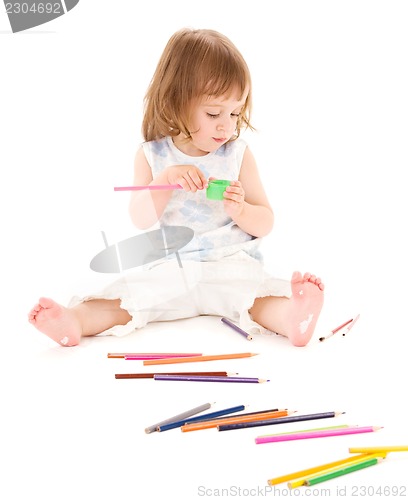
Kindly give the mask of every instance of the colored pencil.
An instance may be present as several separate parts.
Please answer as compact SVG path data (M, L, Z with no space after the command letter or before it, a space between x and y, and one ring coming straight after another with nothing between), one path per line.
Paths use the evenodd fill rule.
M303 433L305 432L320 431L334 429L341 429L353 427L344 423L343 425L339 425L326 427L322 427L310 429L300 430L293 431L280 433L264 435L258 437L277 436L291 434Z
M123 358L133 356L142 356L146 358L153 357L183 357L200 356L203 354L201 353L108 353L107 357L110 358Z
M348 333L355 324L359 318L360 316L360 314L358 314L354 320L353 320L342 334L344 336Z
M295 422L310 420L327 418L331 418L339 415L343 412L326 412L324 413L320 413L304 415L289 416L275 419L271 420L267 420L254 422L248 422L225 425L220 425L218 428L219 431L236 430L246 428L256 427L261 426Z
M380 453L397 452L408 451L408 446L376 446L374 447L357 447L349 448L349 452L352 453Z
M174 416L160 422L152 425L146 428L145 431L147 433L151 433L155 431L162 425L170 423L178 420L183 419L209 409L212 405L209 403L207 403L194 408L193 408Z
M262 413L268 413L282 411L287 411L287 410L275 408L276 409L269 409L258 411L252 412L248 412L242 413L239 415L237 416L241 417L254 415L258 415ZM224 417L219 417L211 419L213 421L219 420Z
M349 324L353 322L353 318L352 318L347 321L343 323L334 329L330 331L330 332L327 336L319 338L319 341L323 341L332 336L343 328Z
M204 382L215 382L238 383L261 383L268 382L269 380L247 377L240 377L218 376L211 376L189 375L176 375L156 374L154 376L154 380L161 381L181 381Z
M225 371L210 371L208 372L173 372L163 373L160 375L190 375L211 376L229 376L229 373ZM115 374L115 379L135 379L154 378L154 376L159 374L156 372L149 373L139 373L119 374Z
M201 354L178 354L180 355L174 354L175 355L169 354L159 354L155 355L125 355L124 359L127 360L158 360L163 359L184 358L190 358L194 357L201 356Z
M180 427L190 422L192 423L198 421L211 419L224 416L232 413L236 413L241 411L245 409L245 405L237 405L239 406L232 407L202 415L195 417L183 419L176 420L176 421L161 425L157 429L160 433L171 429Z
M237 332L242 335L248 340L252 340L252 336L233 323L229 320L227 318L223 317L222 319L221 317L221 321L230 327Z
M232 354L211 355L192 357L185 357L173 358L154 360L147 360L143 361L144 365L169 364L173 363L196 362L218 360L235 359L240 358L244 358L254 356L258 354L250 353L234 353Z
M183 189L181 185L175 184L166 184L162 185L148 185L130 186L126 186L114 187L114 191L124 191L145 190L168 190Z
M288 483L288 488L293 489L305 485L307 481L316 477L319 477L325 474L341 470L352 465L359 464L373 458L378 458L380 455L372 455L362 454L335 462L328 464L316 467L307 471L300 471L295 479L291 477ZM382 458L386 457L383 454Z
M331 429L316 431L303 432L283 434L278 435L262 436L255 438L255 444L261 444L294 440L320 438L362 433L374 432L382 428L380 427L369 426L365 427L358 427L356 426L347 428Z
M305 481L305 485L310 486L318 484L322 482L354 472L377 464L382 460L381 456L376 458L372 458L362 462L350 465L342 469L324 474L320 476L308 479Z
M185 425L181 428L182 432L188 432L198 430L202 430L212 428L216 428L221 425L224 425L236 423L242 423L255 422L261 420L263 421L271 419L279 419L280 417L288 415L288 410L282 410L280 411L274 411L249 415L240 415L232 417L227 417L224 419L210 420L201 422L193 423L189 423Z
M302 480L299 485L302 485L306 477L319 472L347 464L353 463L357 460L366 459L368 455L364 454L349 457L324 464L315 466L307 469L302 470L289 473L278 477L272 478L267 481L269 485L274 485L283 483L283 482L295 480L301 478Z

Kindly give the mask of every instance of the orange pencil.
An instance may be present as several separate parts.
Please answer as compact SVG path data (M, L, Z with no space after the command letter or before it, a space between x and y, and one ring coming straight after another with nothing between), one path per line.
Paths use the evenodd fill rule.
M181 428L182 432L186 432L211 428L217 427L220 425L224 425L237 423L252 422L260 420L267 420L286 416L290 413L286 410L280 410L276 411L272 411L249 415L244 415L210 420L190 423L191 424L184 424Z
M204 361L221 360L241 358L256 356L258 354L248 353L235 353L231 354L211 355L191 357L170 358L147 360L143 361L143 364L146 365L167 364L178 363L197 362Z

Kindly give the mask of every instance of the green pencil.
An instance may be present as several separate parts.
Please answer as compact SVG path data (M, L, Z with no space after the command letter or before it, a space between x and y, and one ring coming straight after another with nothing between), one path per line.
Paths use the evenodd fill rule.
M332 479L359 470L375 465L383 459L377 456L377 458L373 458L356 464L345 467L336 471L331 472L306 480L304 484L310 486Z

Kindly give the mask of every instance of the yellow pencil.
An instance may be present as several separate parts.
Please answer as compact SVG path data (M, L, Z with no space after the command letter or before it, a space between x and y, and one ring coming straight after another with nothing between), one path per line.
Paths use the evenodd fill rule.
M367 458L367 454L363 454L352 457L350 457L314 467L307 469L291 473L274 478L268 480L268 484L271 485L279 484L288 481L299 478L303 478L308 475L323 471L329 468L343 465L352 462L358 458L362 457Z
M349 448L349 452L352 453L380 453L397 452L408 451L408 446L377 446L375 447L361 447Z
M293 489L305 485L307 481L316 477L320 477L323 474L334 472L343 469L345 464L343 463L336 466L327 467L323 465L321 470L314 473L305 475L295 480L288 482L288 488ZM351 465L355 465L366 461L371 458L379 458L379 454L365 454L353 457L346 464L347 466ZM381 458L385 458L385 456L381 454Z
M250 353L235 353L231 354L210 355L202 356L187 357L173 358L168 358L147 360L143 361L143 365L149 365L166 364L177 363L196 362L218 360L235 359L255 356L258 354Z

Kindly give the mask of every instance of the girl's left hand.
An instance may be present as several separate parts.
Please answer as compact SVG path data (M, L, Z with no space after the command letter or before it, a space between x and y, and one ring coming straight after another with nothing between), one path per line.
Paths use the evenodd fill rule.
M227 187L224 193L224 204L225 212L232 218L240 215L244 207L245 197L245 192L242 186L240 181L231 181L230 186Z

